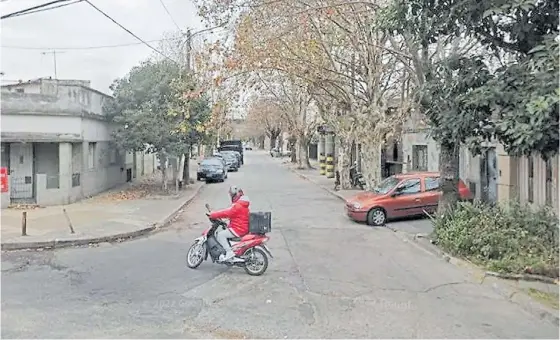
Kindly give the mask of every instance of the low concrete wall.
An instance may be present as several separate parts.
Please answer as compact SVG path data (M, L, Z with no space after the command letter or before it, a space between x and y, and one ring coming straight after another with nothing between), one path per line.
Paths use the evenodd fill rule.
M123 168L121 172L121 166L117 165L92 171L82 172L80 180L81 192L80 197L72 197L73 200L77 200L100 193L118 185L126 182L126 172Z
M39 205L44 206L66 204L70 203L68 193L63 190L59 189L46 189L47 181L47 175L43 174L38 174L35 176L36 180L36 203Z

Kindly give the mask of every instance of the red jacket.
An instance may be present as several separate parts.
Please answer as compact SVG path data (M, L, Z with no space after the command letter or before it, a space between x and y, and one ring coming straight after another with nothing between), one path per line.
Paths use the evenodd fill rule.
M209 217L212 219L216 219L225 218L229 219L229 229L238 237L248 234L249 230L249 208L250 202L245 196L241 196L237 201L233 203L231 207L223 210L215 211L210 213Z

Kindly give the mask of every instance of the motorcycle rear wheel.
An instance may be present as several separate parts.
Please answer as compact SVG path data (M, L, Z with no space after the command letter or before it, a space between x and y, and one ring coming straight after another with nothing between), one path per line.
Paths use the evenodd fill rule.
M244 253L245 265L244 269L246 273L252 276L260 276L266 272L268 265L268 257L266 253L262 249L256 248L251 248ZM262 258L259 262L258 258Z
M205 256L206 250L206 245L195 242L189 249L186 256L186 262L188 267L192 269L196 269L203 261Z

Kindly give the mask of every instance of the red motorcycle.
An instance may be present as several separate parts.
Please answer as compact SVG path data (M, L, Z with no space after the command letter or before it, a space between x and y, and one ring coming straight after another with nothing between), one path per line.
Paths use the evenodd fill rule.
M212 262L232 266L243 267L247 274L254 276L259 276L265 273L268 267L269 257L274 258L265 243L270 239L266 235L271 229L271 215L269 211L264 213L250 213L250 229L248 234L239 238L234 238L229 240L236 257L240 258L243 261L219 261L220 255L226 254L225 249L220 245L215 236L218 231L227 227L227 223L219 219L210 219L211 227L204 231L201 237L196 238L194 243L188 250L186 259L188 268L195 269L210 256ZM206 208L211 211L207 203Z

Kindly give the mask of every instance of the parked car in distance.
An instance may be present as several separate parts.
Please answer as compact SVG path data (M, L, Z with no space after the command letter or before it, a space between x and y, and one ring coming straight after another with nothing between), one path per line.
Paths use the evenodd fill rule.
M233 151L222 151L221 154L226 162L228 172L229 171L238 171L240 162L238 158Z
M197 171L197 180L201 180L203 179L208 183L214 181L224 182L227 177L227 167L223 163L222 159L215 157L205 159L200 162L199 167Z
M241 166L242 165L241 158L242 160L242 155L237 151L233 151L234 155L235 154L239 161L239 165Z
M244 148L246 150L252 150L252 148L251 144L247 143L245 143Z
M215 152L211 158L216 158L220 159L225 167L227 167L227 163L222 154L218 152Z
M362 192L346 200L346 212L348 217L355 221L366 222L370 225L377 226L384 225L387 219L419 215L423 215L424 211L431 213L436 211L441 193L439 180L441 175L436 172L418 172L414 173L399 174L391 176L382 181L377 187L370 191ZM472 200L473 196L469 189L461 179L458 185L461 200Z

